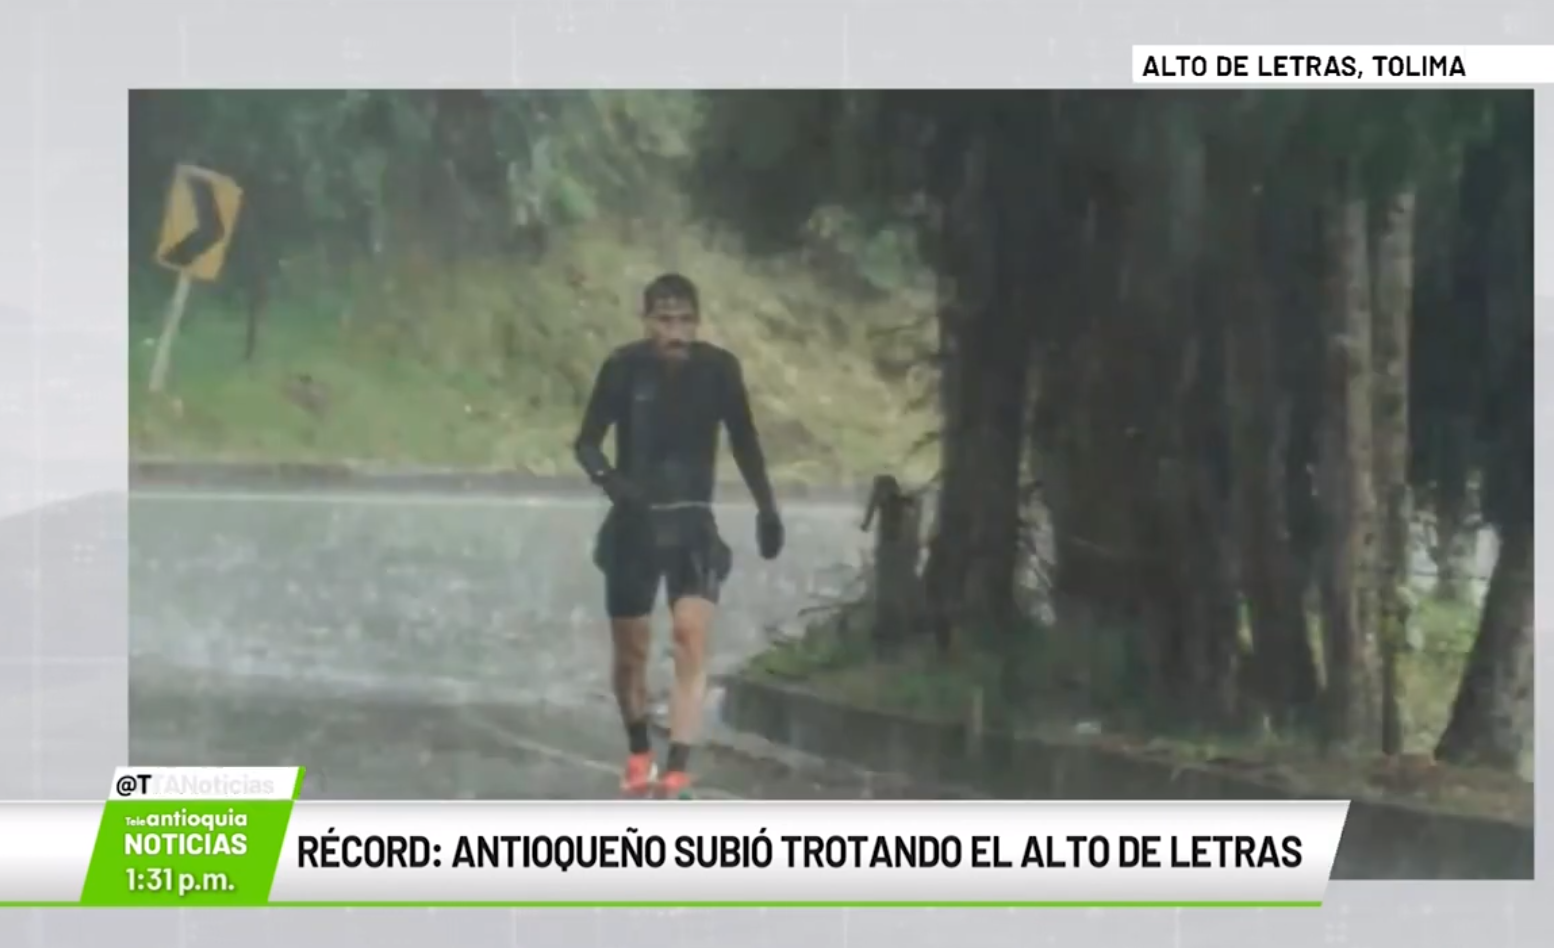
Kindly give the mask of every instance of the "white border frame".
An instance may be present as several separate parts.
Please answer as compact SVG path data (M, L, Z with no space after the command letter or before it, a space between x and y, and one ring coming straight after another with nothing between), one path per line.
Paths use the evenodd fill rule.
M126 756L126 489L126 88L162 86L457 86L852 87L1124 86L1135 43L1549 43L1554 31L1546 3L1495 1L1421 7L1399 0L1343 5L1273 3L1064 5L1003 0L667 0L501 3L418 0L335 2L32 2L10 6L0 38L0 109L7 127L0 154L0 542L0 797L98 798L107 775ZM1552 915L1537 885L1335 883L1321 912L1050 912L1037 919L995 911L741 911L629 912L8 912L0 915L0 943L9 945L142 944L324 944L361 936L380 944L549 945L714 944L938 946L972 937L978 945L1102 942L1129 946L1371 944L1531 946ZM1537 260L1539 325L1554 321L1554 260L1540 240ZM1539 94L1539 162L1554 156L1554 98ZM1554 227L1554 196L1538 189L1537 232ZM1540 582L1554 558L1539 551L1539 616L1554 585ZM1549 788L1554 754L1541 752L1538 784ZM1538 480L1549 470L1549 444L1538 438ZM1539 379L1538 398L1554 408L1554 384ZM1552 865L1548 831L1539 836L1540 864Z

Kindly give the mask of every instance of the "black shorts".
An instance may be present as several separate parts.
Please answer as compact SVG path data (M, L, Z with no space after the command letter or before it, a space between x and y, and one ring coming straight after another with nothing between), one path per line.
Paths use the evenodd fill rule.
M623 516L613 509L599 530L593 561L604 574L606 607L610 618L633 618L651 615L662 583L670 607L682 598L695 597L718 603L721 589L732 569L732 551L720 537L710 511L704 507Z

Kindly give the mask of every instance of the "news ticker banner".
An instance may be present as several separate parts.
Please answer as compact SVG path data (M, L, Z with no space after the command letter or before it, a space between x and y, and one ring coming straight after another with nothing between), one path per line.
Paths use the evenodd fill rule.
M119 768L106 802L0 802L0 905L136 907L343 906L683 907L854 906L1314 907L1321 904L1347 816L1348 802L704 801L349 802L299 801L303 768Z
M1554 83L1554 46L1405 46L1377 45L1289 46L1249 45L1132 46L1132 72L1134 85L1181 86L1420 86L1525 86Z

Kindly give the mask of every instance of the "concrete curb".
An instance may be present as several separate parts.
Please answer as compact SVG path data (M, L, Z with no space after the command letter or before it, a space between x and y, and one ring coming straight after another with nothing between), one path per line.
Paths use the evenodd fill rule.
M1191 765L1089 744L1067 744L994 735L972 740L964 726L916 720L834 702L792 686L746 677L734 677L724 683L723 719L729 726L814 756L848 761L858 766L906 775L929 785L967 782L993 799L1087 799L1244 800L1313 799L1308 795L1222 767ZM1534 877L1534 828L1502 819L1455 814L1394 801L1354 800L1333 870L1334 879L1369 880L1385 879L1528 880Z
M159 458L141 458L130 461L130 489L163 488L286 491L311 491L324 490L387 493L439 492L497 496L547 494L593 496L598 490L581 477L545 475L518 471L423 468L363 462L275 462L201 461ZM780 502L864 503L868 486L780 484L775 486ZM743 491L742 484L720 485L723 499L738 501Z
M749 732L736 730L725 725L718 710L710 709L699 740L699 745L723 758L740 760L748 765L793 775L807 776L847 788L847 798L878 799L910 800L919 799L978 799L979 795L963 787L933 787L901 774L869 771L844 762L813 755L789 746L775 744ZM662 740L668 740L670 733L667 708L656 708L649 720L652 731Z

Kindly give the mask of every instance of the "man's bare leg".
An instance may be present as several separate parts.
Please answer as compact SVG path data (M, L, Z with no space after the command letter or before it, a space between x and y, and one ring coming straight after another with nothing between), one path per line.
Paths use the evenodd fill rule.
M611 619L612 645L612 683L622 720L627 732L631 759L622 787L629 791L644 790L653 777L651 762L651 747L647 721L647 688L646 677L651 635L650 617L644 616Z
M611 626L613 650L612 673L613 689L623 722L627 726L646 718L648 697L646 675L651 639L650 617L612 618Z
M706 659L707 641L715 605L705 598L683 597L672 605L674 663L675 671L670 703L670 752L666 770L672 774L685 774L690 749L699 737L703 716L703 706L706 687Z

